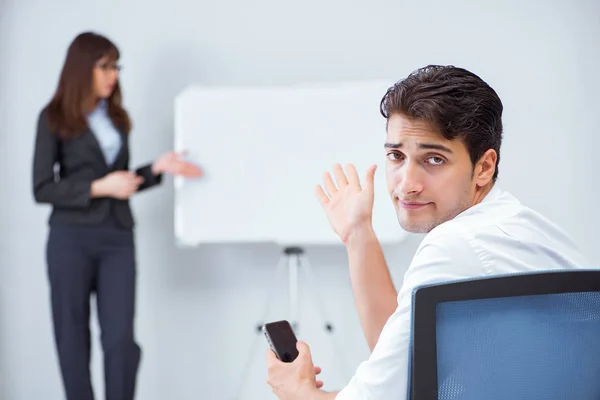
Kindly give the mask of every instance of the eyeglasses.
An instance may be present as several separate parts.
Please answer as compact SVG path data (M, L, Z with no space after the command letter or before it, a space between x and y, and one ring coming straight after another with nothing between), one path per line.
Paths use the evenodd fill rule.
M105 72L110 70L111 71L121 71L123 67L121 65L109 63L97 63L96 62L95 67L102 69Z

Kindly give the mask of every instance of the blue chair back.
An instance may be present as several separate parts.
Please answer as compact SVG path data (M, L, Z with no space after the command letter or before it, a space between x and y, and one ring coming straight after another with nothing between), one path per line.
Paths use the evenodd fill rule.
M513 275L505 277L478 279L426 287L415 291L412 366L412 400L490 400L494 399L527 400L569 399L576 400L600 400L600 271L574 271L570 272ZM427 314L425 321L418 318L418 312ZM428 362L432 371L423 372ZM432 348L426 351L421 351L428 345ZM425 304L419 309L419 301Z

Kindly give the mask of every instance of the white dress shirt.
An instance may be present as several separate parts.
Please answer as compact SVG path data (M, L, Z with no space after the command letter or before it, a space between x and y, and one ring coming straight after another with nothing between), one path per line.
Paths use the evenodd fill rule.
M540 214L524 206L509 193L495 186L482 201L449 221L439 225L426 235L419 247L405 275L403 284L397 296L398 307L388 320L369 359L360 365L351 381L337 396L335 400L407 400L409 338L411 330L411 305L413 289L421 285L445 281L510 273L545 270L590 268L589 264L566 234Z
M121 149L122 143L122 139L121 135L113 123L108 114L108 105L106 100L101 100L97 106L88 116L88 123L100 146L103 154L107 163L107 165L112 166Z

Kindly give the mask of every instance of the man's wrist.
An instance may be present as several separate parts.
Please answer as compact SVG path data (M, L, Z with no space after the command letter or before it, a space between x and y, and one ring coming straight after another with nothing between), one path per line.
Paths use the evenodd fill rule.
M331 393L333 392L326 392L319 389L314 388L309 392L311 393L307 393L307 397L302 397L308 400L334 400L339 392Z
M344 243L347 249L350 250L358 246L362 247L367 243L374 240L377 240L373 227L370 221L368 222L356 227L353 229Z

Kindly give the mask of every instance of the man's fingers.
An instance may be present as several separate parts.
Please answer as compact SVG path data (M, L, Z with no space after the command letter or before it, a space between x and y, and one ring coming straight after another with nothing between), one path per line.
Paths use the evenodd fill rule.
M310 353L310 349L309 345L305 342L301 340L298 340L296 344L297 349L301 354L306 353Z
M329 203L329 198L320 185L316 185L315 190L315 194L321 205L324 207Z
M269 348L266 352L266 360L268 365L275 363L279 361L277 357L274 352L270 349Z
M296 345L297 349L299 353L299 358L305 358L311 361L312 362L311 354L310 352L310 348L306 342L302 341L298 341Z
M377 168L376 164L370 166L367 170L365 177L366 186L370 188L374 188L374 175Z
M314 365L312 359L312 358L308 344L302 341L298 341L296 346L299 353L297 360L301 363L304 364L310 365L310 369L314 369Z
M333 168L334 174L336 178L337 187L341 189L349 184L346 176L340 164L335 164Z
M325 185L325 189L330 197L334 195L337 191L337 189L332 179L330 174L327 171L323 176L324 183Z
M349 164L346 166L346 170L348 175L348 183L351 185L358 186L356 187L360 188L360 182L357 170L353 164Z

